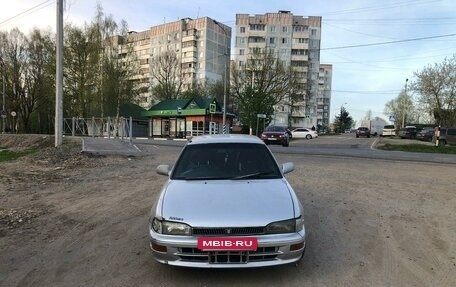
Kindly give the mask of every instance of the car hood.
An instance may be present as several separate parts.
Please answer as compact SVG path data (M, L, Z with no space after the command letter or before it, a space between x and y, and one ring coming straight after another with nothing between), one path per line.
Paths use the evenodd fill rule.
M178 180L170 181L166 188L162 203L162 217L168 220L185 222L193 227L205 227L264 226L272 222L296 217L295 216L294 203L285 179L270 179L266 180L256 180L252 181L244 180L188 181Z

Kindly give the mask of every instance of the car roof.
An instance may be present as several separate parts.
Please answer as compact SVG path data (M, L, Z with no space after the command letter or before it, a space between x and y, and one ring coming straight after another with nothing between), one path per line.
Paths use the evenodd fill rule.
M259 138L255 136L250 135L238 134L214 134L212 135L205 135L193 137L188 140L188 145L200 144L217 143L240 143L261 144L265 143Z

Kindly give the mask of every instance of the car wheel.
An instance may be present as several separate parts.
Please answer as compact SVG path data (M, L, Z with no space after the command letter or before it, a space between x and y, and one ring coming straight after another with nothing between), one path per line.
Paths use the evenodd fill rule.
M306 134L306 139L309 139L307 140L312 139L312 137L309 133L307 136Z

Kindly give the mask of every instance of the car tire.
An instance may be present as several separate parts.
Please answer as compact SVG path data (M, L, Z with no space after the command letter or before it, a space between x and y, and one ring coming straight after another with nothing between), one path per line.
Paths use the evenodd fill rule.
M312 137L309 133L307 136L306 134L306 139L310 140L311 138L312 140Z

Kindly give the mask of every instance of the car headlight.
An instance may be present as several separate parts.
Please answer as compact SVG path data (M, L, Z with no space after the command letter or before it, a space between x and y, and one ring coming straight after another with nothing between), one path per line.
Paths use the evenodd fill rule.
M302 217L298 217L300 218L275 222L268 224L265 229L265 233L268 234L274 234L287 233L300 232L304 227L304 220Z
M191 235L191 227L187 224L169 221L164 220L160 220L156 218L154 218L151 223L151 228L156 232L161 234L172 235Z

